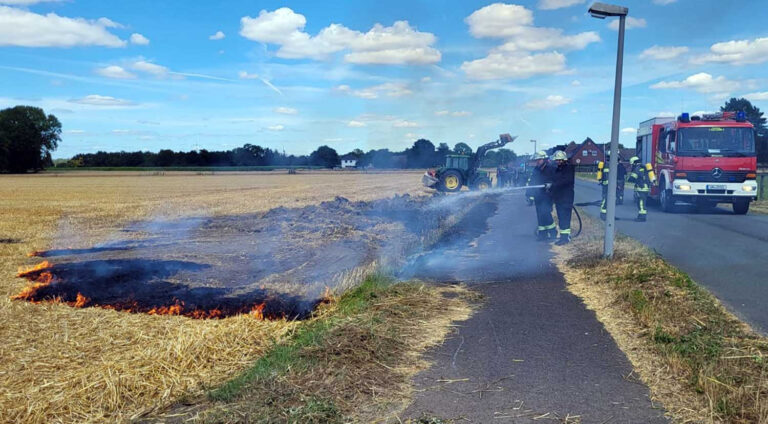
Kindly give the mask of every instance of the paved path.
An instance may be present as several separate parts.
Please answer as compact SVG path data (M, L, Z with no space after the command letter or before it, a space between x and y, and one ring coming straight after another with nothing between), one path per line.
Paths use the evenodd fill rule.
M504 195L479 206L461 228L465 230L456 234L431 253L418 258L407 271L407 275L441 281L466 281L486 296L483 306L468 321L460 323L455 333L445 343L430 354L435 365L415 378L416 390L414 401L405 413L408 418L418 418L425 414L461 422L490 423L577 422L562 420L579 415L581 423L664 423L663 411L651 404L646 387L633 378L629 362L597 320L593 312L586 310L581 301L566 290L563 277L550 262L549 245L535 242L532 233L535 223L533 208L525 207L522 195Z
M698 213L693 207L679 206L677 213L664 213L657 207L650 206L647 223L639 223L632 221L636 216L631 189L626 189L625 204L617 207L617 230L638 240L659 252L665 259L690 275L694 280L707 288L721 300L735 314L749 323L758 331L768 334L768 232L768 215L735 215L723 208L706 213ZM583 202L600 199L600 187L595 183L577 179L576 202ZM599 207L585 207L586 212L594 216L599 216Z

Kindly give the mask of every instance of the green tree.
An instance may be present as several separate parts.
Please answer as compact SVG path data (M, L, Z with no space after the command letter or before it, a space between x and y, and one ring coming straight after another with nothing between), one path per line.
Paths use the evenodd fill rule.
M312 152L310 156L310 165L317 166L322 166L328 168L332 168L339 165L340 161L338 153L334 149L324 145L319 147L316 151Z
M28 106L16 106L16 107L0 110L0 172L22 173L30 170L38 171L53 164L51 154L57 148L60 141L61 123L54 115L48 115L40 108Z
M752 105L750 101L744 98L731 98L719 109L722 111L731 111L736 112L741 111L745 112L747 120L754 125L757 134L756 143L756 150L759 163L768 163L768 130L766 127L766 119L758 107Z
M467 155L471 155L472 151L471 147L467 144L462 142L458 142L454 147L454 153L458 154Z

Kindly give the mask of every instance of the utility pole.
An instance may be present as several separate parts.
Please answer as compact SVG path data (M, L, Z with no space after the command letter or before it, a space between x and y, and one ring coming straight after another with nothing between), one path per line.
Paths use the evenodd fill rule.
M615 226L616 196L618 159L618 143L620 115L623 63L625 24L628 9L625 7L600 3L594 3L589 10L590 15L599 19L604 19L608 17L619 17L618 45L617 52L612 125L610 147L609 176L608 192L606 200L607 206L604 246L604 257L613 258L614 248Z
M534 155L537 151L537 140L533 139L529 140L533 143L534 143L534 153L533 151Z

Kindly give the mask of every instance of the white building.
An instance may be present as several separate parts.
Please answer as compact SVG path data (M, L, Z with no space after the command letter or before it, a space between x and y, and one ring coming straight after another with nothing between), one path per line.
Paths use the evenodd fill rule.
M341 168L355 168L357 165L357 159L355 156L351 155L345 155L340 158L341 160Z

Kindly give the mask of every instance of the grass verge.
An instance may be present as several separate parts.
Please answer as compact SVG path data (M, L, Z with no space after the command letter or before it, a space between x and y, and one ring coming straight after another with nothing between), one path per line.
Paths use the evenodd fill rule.
M586 218L583 236L567 247L557 249L558 265L566 277L570 291L582 298L588 307L594 311L633 364L635 370L650 388L653 399L663 404L674 422L719 423L768 423L768 339L760 336L724 309L715 297L692 281L689 276L665 262L661 257L634 240L624 237L617 238L614 261L602 259L602 229L594 219Z
M459 286L436 287L415 283L394 283L385 275L372 275L360 285L320 309L315 318L298 327L288 340L275 346L240 375L209 392L206 398L192 400L186 405L177 405L156 419L166 422L232 423L236 422L265 423L279 422L305 423L377 422L393 417L406 406L410 397L410 378L428 365L421 357L424 350L441 342L450 330L452 321L468 319L470 312L469 304L470 292Z

